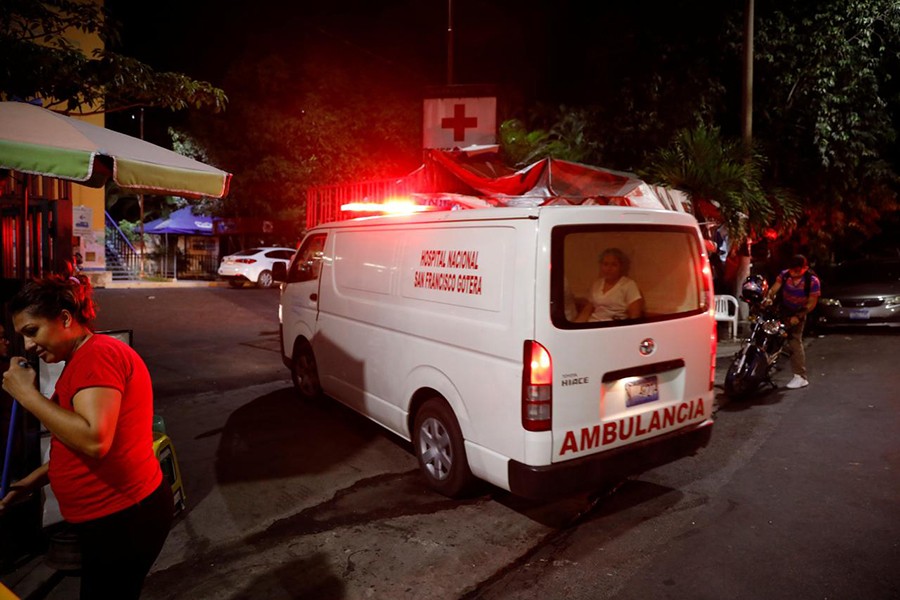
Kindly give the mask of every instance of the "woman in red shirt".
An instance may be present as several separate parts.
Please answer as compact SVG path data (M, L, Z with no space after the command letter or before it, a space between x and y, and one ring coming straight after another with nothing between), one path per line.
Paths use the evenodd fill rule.
M14 357L3 379L3 388L42 422L52 435L50 461L10 487L10 492L0 502L0 508L15 500L15 496L32 492L49 481L58 500L62 515L79 536L82 559L81 600L92 598L138 598L147 573L160 552L171 525L173 510L171 487L166 483L152 448L153 387L145 363L131 347L111 337L94 333L91 324L96 312L89 281L83 276L52 277L27 283L8 305L16 331L24 337L26 351L50 363L65 362L51 400L43 396L35 386L35 371L20 357Z

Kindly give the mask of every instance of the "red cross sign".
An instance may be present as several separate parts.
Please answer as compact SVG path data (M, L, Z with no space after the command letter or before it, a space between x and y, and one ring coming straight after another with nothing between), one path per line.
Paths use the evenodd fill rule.
M478 121L477 117L465 117L465 103L454 104L453 117L444 117L441 121L441 127L444 129L453 129L453 141L464 141L465 137L465 130L468 128L474 128L478 126Z
M426 98L424 104L423 147L430 148L451 149L455 147L461 148L476 145L487 145L496 144L496 97L473 97L469 98Z

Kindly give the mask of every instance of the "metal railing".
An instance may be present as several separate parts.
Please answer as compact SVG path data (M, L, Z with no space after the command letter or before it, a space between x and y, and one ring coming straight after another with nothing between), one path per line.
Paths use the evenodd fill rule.
M134 280L139 278L141 255L134 247L107 211L105 215L106 223L105 231L106 235L106 257L107 269L112 272L115 279L117 274L123 278Z
M204 253L186 253L180 252L154 253L145 263L146 274L165 278L213 280L217 279L217 270L220 262L216 255Z

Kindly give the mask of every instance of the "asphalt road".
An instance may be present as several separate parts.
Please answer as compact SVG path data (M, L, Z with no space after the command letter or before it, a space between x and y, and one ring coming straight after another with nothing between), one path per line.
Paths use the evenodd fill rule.
M711 444L697 456L651 471L600 497L580 496L554 503L530 503L488 486L466 501L452 501L431 492L420 479L408 445L333 402L299 403L277 352L276 290L187 289L183 290L98 290L101 329L133 328L135 346L147 361L154 379L158 410L166 419L182 471L189 509L179 517L147 582L143 598L312 598L316 599L421 598L548 599L659 598L900 598L900 405L895 334L836 334L808 341L811 386L798 391L774 390L748 402L720 404ZM78 578L66 575L43 598L71 598ZM720 359L716 380L720 385L727 360ZM775 379L783 385L790 377L785 370Z
M150 367L157 406L164 408L170 399L188 394L219 393L290 377L280 359L277 309L278 289L211 287L174 287L167 288L99 289L94 294L99 306L96 325L99 330L129 329L133 331L133 345Z

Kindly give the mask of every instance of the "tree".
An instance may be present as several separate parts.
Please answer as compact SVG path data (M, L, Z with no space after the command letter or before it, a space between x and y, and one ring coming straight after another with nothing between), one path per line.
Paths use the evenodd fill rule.
M704 220L702 215L697 212L700 202L709 202L719 210L735 247L753 231L758 232L778 221L787 226L793 225L800 212L800 206L789 193L774 187L766 189L763 182L765 158L755 150L748 157L740 141L723 139L718 128L700 125L690 129L684 129L678 132L668 147L659 149L647 169L639 173L650 181L682 190L691 196L697 220Z
M588 137L587 133L594 119L590 109L560 106L558 110L554 110L550 113L552 121L547 129L536 129L529 131L525 123L519 119L511 119L501 123L498 136L506 161L517 167L525 166L545 157L551 157L576 162L591 162L597 154L597 143Z
M764 146L775 168L773 174L786 182L803 197L807 212L806 220L798 231L797 244L825 259L855 240L862 241L878 232L880 220L898 210L897 142L898 88L892 76L900 66L900 5L894 0L832 0L814 3L793 1L762 5L757 13L754 122L756 139Z
M206 82L198 81L179 73L156 71L142 62L116 52L118 41L118 25L112 20L99 2L87 2L76 0L4 0L0 5L0 96L6 99L29 99L38 97L48 102L48 108L66 114L87 114L108 113L142 107L153 107L173 110L190 109L223 110L227 100L224 91ZM99 36L104 46L87 55L66 36L73 31Z
M224 82L231 100L226 115L192 115L181 132L208 150L211 160L234 174L231 191L222 208L224 214L247 217L279 218L302 223L305 189L312 186L404 176L421 164L421 102L417 89L390 71L359 60L354 48L346 49L309 31L309 39L283 40L261 40L248 46L246 54L230 67Z

